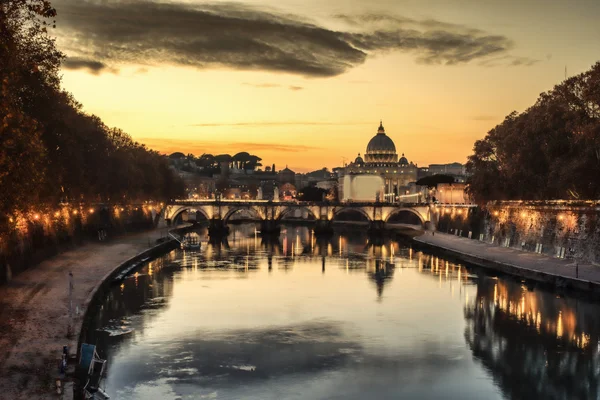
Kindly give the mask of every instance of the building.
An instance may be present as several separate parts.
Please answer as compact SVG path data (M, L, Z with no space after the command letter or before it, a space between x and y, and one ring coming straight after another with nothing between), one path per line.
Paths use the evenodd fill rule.
M344 192L344 187L349 181L344 179L345 176L352 175L374 175L383 178L383 187L381 191L380 201L391 202L401 201L401 196L405 195L409 189L410 183L417 180L418 167L407 159L404 154L399 159L393 140L387 135L381 121L376 134L372 137L368 144L363 158L359 153L355 160L340 171L339 184L340 198L348 200L351 200L351 196Z
M429 175L437 175L441 174L453 176L457 182L465 182L466 172L465 165L457 162L446 164L430 164L428 169Z
M467 204L471 202L468 195L466 192L466 185L463 183L457 183L443 184L441 183L437 185L437 188L434 192L435 197L439 203L444 204Z
M278 181L282 184L288 183L295 184L295 172L291 170L286 166L286 168L278 172L277 177L278 175Z
M340 191L341 195L338 197L345 202L351 201L358 202L370 202L381 201L381 194L384 188L384 180L381 176L370 174L347 174L340 181L340 187L343 187L343 191Z

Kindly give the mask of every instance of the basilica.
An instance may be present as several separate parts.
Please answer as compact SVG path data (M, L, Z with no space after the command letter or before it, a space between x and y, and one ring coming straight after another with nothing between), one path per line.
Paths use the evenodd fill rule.
M363 158L359 153L355 160L344 167L344 175L373 175L381 177L383 181L383 186L381 196L381 200L388 202L394 202L398 200L398 197L407 193L409 189L409 184L415 182L417 178L418 167L407 159L403 153L399 160L394 142L386 133L381 121L376 135L372 137L368 144Z

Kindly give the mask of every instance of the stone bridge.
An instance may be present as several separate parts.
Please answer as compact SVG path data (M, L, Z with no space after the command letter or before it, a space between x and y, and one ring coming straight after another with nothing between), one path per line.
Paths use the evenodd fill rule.
M176 220L178 216L184 212L195 212L205 217L213 226L219 225L226 225L231 218L238 213L242 213L254 220L261 222L261 230L266 231L276 230L282 220L290 217L310 221L315 221L323 227L329 226L333 223L361 224L368 225L372 229L382 229L392 227L408 227L413 229L420 230L436 225L438 212L436 206L432 204L418 203L393 204L387 203L340 203L318 202L275 202L263 200L178 200L167 205L163 211L162 222L168 224ZM364 216L363 221L351 221L345 220L342 215L354 212ZM389 222L394 215L404 215L407 219L408 223Z

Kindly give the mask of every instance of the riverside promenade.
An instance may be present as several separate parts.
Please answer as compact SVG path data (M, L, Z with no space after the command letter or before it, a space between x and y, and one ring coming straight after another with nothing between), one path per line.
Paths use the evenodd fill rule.
M429 232L413 239L417 244L437 249L446 254L457 257L472 264L563 288L589 292L596 297L600 297L600 266L588 264L576 264L575 260L558 258L540 254L502 247L479 241L437 232L434 236Z
M83 321L84 314L95 290L99 287L105 277L122 263L155 245L158 238L165 235L166 231L153 230L146 232L119 236L108 242L88 244L60 254L30 268L0 287L0 399L72 399L72 390L68 381L63 396L56 395L56 380L63 346L68 344L71 354L77 354L77 342ZM69 322L69 272L73 273L72 310L71 337L67 337Z

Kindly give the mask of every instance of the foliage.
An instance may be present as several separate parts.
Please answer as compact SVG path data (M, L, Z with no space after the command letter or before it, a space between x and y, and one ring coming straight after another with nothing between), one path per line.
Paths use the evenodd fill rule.
M508 115L503 122L488 132L485 138L475 142L474 151L467 162L468 190L475 200L482 203L491 200L515 199L522 200L549 199L597 199L600 195L600 182L597 178L600 174L600 61L586 72L566 80L547 93L542 94L534 105L521 114L514 112Z
M438 184L443 183L454 183L455 180L453 176L442 174L437 174L435 175L427 176L420 179L415 184L421 186L433 187L437 187Z
M41 204L51 205L60 202L96 202L166 200L183 194L183 183L170 171L166 158L133 141L130 136L118 129L108 128L98 117L86 114L72 96L60 88L59 69L63 56L56 48L54 41L48 34L48 28L54 24L55 11L47 0L4 0L0 5L0 185L0 216L26 211Z

